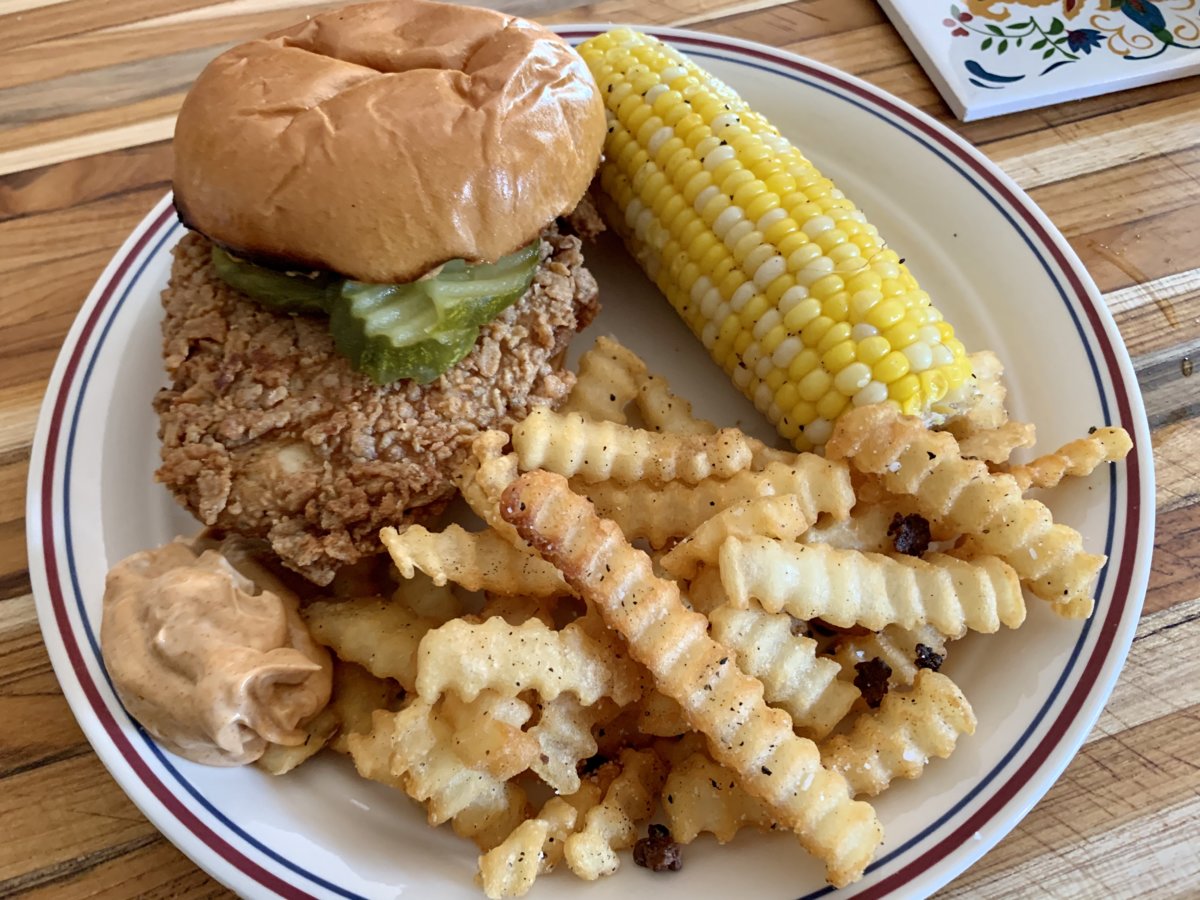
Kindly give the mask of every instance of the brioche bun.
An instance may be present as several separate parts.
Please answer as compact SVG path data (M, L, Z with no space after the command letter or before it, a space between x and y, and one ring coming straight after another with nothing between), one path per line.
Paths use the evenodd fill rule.
M223 53L204 70L183 104L175 131L175 204L183 222L241 257L291 269L321 269L372 282L409 282L451 258L490 262L535 238L549 221L574 209L596 171L606 128L603 104L586 65L562 39L538 25L494 11L418 0L392 0L340 9Z

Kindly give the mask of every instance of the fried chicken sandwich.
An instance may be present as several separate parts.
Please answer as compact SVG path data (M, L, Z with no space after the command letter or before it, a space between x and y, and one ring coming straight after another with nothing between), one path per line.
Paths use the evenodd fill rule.
M566 344L596 313L596 284L583 265L577 233L597 221L581 201L597 168L606 125L602 102L587 67L563 40L535 24L493 11L417 0L392 0L337 10L223 53L204 70L182 106L175 134L175 206L189 233L177 247L164 303L164 355L169 384L155 397L163 449L158 477L206 526L263 539L289 567L322 585L341 567L379 551L378 528L420 519L440 511L454 491L450 479L480 429L507 428L537 404L558 404L574 382L561 363Z

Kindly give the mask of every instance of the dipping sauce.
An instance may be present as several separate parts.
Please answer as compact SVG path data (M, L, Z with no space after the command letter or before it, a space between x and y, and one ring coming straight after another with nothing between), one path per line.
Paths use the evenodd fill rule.
M114 566L107 576L101 631L101 652L117 693L128 712L168 749L200 764L227 766L249 764L261 756L269 742L290 746L303 743L306 734L297 726L324 708L330 697L332 667L327 650L314 642L298 612L298 599L285 589L263 590L239 572L215 549L198 553L184 540L136 553Z

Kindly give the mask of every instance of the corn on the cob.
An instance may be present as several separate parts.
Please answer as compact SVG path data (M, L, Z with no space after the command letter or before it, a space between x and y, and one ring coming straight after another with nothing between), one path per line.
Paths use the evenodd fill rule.
M786 139L723 83L653 37L620 29L591 38L578 48L602 90L610 128L600 174L602 210L649 275L737 386L799 450L825 444L837 416L851 405L891 402L907 414L922 414L966 382L971 372L963 345L893 251L886 248L863 214Z

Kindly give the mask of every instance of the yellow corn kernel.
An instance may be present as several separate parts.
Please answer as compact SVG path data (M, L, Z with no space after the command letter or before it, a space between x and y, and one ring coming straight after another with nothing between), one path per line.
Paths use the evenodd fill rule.
M901 351L891 351L873 366L873 379L885 384L891 385L907 375L911 367L908 359Z

